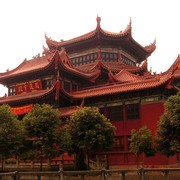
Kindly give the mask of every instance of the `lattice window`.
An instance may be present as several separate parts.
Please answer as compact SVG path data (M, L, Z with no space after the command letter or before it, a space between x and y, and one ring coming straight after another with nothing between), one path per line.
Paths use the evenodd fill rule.
M111 120L109 121L119 121L123 120L123 106L114 106L110 107L107 107L107 118Z
M52 87L53 81L52 79L45 79L47 80L43 80L42 83L43 89L50 89Z
M64 87L65 91L70 92L70 88L71 86L70 82L66 81L64 81Z
M115 137L114 140L113 150L116 151L124 151L124 136L117 136L119 137Z
M72 91L77 91L77 84L73 83L72 84Z
M9 90L9 96L17 95L16 94L16 88L14 87L10 87Z
M101 54L101 58L105 61L114 61L112 62L117 61L118 57L117 53L113 53L103 52Z
M127 120L135 120L140 118L140 104L129 104L127 105L126 106L126 116Z

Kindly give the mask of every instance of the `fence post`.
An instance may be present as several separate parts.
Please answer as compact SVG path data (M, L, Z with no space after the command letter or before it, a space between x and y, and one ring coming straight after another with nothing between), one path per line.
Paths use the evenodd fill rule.
M14 178L14 180L19 180L19 176L18 171L15 171Z
M101 173L101 180L106 180L105 174L105 170L102 170Z
M81 174L81 180L84 180L84 174Z
M125 172L121 172L122 180L125 180Z
M63 173L63 167L61 163L59 166L59 172L60 176L59 174L60 180L63 180L63 176L64 178Z
M41 175L38 174L37 176L38 180L41 180Z
M164 171L165 180L169 180L169 171L167 170Z
M142 163L140 170L140 180L145 180L145 173L144 168L144 164Z

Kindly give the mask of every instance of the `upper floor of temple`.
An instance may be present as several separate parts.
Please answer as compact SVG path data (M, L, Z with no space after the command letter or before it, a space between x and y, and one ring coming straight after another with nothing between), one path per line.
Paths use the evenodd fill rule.
M45 36L48 47L45 51L59 50L63 47L65 48L71 61L73 65L77 66L91 63L97 60L97 59L101 60L105 62L116 62L121 61L123 64L135 66L138 63L140 63L149 57L156 47L156 43L155 41L149 45L144 47L140 45L137 41L133 39L132 34L131 19L126 29L117 33L108 31L101 28L101 17L96 17L97 23L96 28L89 32L85 34L78 37L73 38L73 39L57 41L53 40L46 35Z
M70 40L58 42L52 40L46 36L46 40L48 47L44 49L42 56L39 55L29 60L25 59L21 64L14 69L6 72L0 73L0 83L4 85L8 88L8 94L4 97L0 98L0 104L7 103L14 105L18 103L21 104L26 104L34 99L37 102L42 99L52 101L58 101L60 97L72 102L76 99L81 99L120 93L131 92L156 88L161 86L168 88L179 88L180 68L180 57L178 56L174 63L166 72L159 74L153 73L148 70L148 61L147 57L155 50L155 42L148 46L143 47L132 38L131 33L131 22L123 32L116 33L108 32L102 29L100 25L100 17L97 17L97 25L96 29L84 35Z

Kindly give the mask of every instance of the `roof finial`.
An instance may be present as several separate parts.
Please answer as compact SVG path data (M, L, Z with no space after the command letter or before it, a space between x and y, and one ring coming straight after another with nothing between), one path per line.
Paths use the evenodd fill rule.
M131 27L132 23L132 18L130 16L130 23L129 23Z
M98 15L97 13L97 19L96 17L97 24L97 28L100 28L100 25L101 19Z
M128 27L130 30L132 27L132 18L130 16L130 21Z
M46 32L44 32L45 39L47 39L48 38L46 34Z

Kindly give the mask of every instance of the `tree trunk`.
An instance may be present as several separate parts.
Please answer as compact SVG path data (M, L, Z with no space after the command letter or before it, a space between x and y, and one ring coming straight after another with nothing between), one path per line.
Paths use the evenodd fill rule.
M62 160L61 163L63 169L64 167L64 152L62 155Z
M51 168L51 157L47 157L47 164L48 168Z
M16 168L19 168L19 156L17 154L16 161Z
M3 173L4 170L4 159L2 157L1 162L1 167Z
M136 159L137 161L137 169L138 169L139 157L138 155Z
M32 159L31 162L31 167L34 171L34 159Z
M42 171L42 169L43 157L42 158L43 154L42 149L41 147L40 154L40 171Z
M80 151L76 153L75 160L75 170L87 170L87 166L85 162L85 156L83 152L83 150L78 150Z

